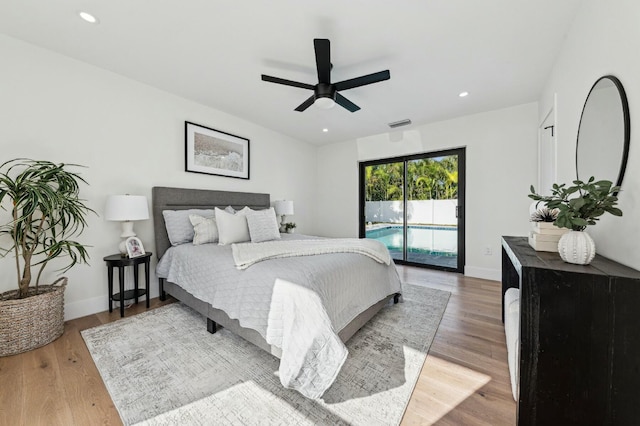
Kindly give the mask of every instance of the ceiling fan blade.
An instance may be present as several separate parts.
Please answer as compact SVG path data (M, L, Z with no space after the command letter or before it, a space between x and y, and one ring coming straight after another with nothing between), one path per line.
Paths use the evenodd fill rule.
M301 104L296 108L295 107L295 111L297 111L301 112L305 110L313 104L315 100L315 95L313 95L310 97Z
M290 86L306 89L312 90L316 89L314 85L288 80L276 77L269 76L262 74L262 80L268 82Z
M318 79L319 83L323 83L330 84L331 82L330 71L331 73L330 48L330 41L327 39L314 39L314 46L315 50Z
M374 83L390 79L390 74L389 70L382 71L344 81L334 84L336 90L341 91L350 89Z
M361 108L343 96L338 93L336 93L336 97L335 102L351 112L355 112L359 110Z

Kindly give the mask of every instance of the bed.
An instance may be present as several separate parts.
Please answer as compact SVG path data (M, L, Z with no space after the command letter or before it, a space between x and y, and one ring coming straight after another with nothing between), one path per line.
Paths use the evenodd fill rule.
M228 308L218 292L211 296L189 286L186 279L180 283L166 266L183 252L182 256L210 256L204 252L221 253L215 256L230 256L231 249L213 244L192 247L189 243L172 248L167 231L163 211L223 208L230 206L239 210L246 206L254 210L264 210L270 207L270 194L161 187L153 187L152 192L152 204L156 249L159 261L158 272L161 301L169 294L207 317L207 330L214 334L218 327L223 327L279 358L284 361L281 340L268 337L269 331L251 322L251 318L239 314L235 306ZM317 276L326 273L330 289L322 294L322 305L340 305L336 310L341 314L333 314L332 309L326 309L340 342L345 342L390 301L397 303L401 295L400 281L392 261L388 266L378 264L357 254L346 254L338 257L334 255L310 256L293 259L278 259L261 262L243 271L216 269L211 272L201 272L208 276L223 275L229 280L243 281L245 276L257 275L264 276L266 281L272 282L274 276L285 278L289 281L277 279L270 301L272 311L277 295L297 287L285 286L295 281L293 273ZM351 289L355 265L364 272L357 273L372 281L386 281L375 286L388 286L388 289L370 291L352 290L363 296L333 297L324 293L337 294ZM217 262L211 262L202 257L192 268L208 267L221 268ZM354 308L359 297L372 297L376 300L363 302L367 306ZM296 389L310 397L320 397L321 390L307 391ZM304 237L283 235L283 239L299 239ZM241 299L252 299L245 293ZM300 327L294 322L289 328ZM334 262L328 267L328 258ZM374 296L377 291L382 296ZM327 265L316 266L322 262Z

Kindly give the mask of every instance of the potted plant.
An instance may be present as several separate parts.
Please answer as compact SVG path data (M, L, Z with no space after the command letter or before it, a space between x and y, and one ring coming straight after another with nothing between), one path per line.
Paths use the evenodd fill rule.
M559 211L558 209L551 209L546 206L544 206L531 213L530 218L530 222L532 222L534 231L540 233L548 233L546 232L557 233L562 232L563 228L559 228L553 223L556 221Z
M553 223L557 218L559 211L558 209L551 209L545 206L533 212L530 217L530 221L536 223Z
M552 209L544 206L531 213L530 220L533 229L529 234L529 244L537 251L541 251L558 252L558 243L563 234L569 231L568 229L555 226L554 223L560 210Z
M285 231L288 233L294 233L295 227L296 229L296 224L292 222L287 222L289 223L285 223L284 228L285 226Z
M88 256L85 246L71 238L80 235L87 223L85 217L91 210L79 197L79 183L87 183L79 174L66 170L67 165L21 158L5 162L0 167L0 207L8 214L0 217L0 256L5 257L11 254L15 257L17 289L0 294L0 356L16 354L42 346L56 339L64 330L64 290L67 279L63 277L50 285L42 285L40 281L45 267L54 259L67 257L67 263L59 269L64 273L78 263L86 263Z
M615 216L622 216L622 211L616 207L618 200L616 195L620 188L612 185L612 181L604 180L596 181L593 176L586 182L579 180L573 181L573 186L553 184L551 196L542 196L536 193L535 188L531 185L529 198L539 201L544 202L549 209L557 209L558 211L554 224L558 227L571 229L571 231L563 235L558 244L559 252L563 260L569 263L589 264L595 255L595 244L590 236L584 231L588 225L595 225L601 216L607 212Z

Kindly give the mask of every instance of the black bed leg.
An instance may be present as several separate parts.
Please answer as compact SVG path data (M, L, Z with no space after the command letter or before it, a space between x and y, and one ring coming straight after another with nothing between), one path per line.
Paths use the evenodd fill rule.
M216 323L212 320L209 318L207 318L207 331L212 334L214 334L216 331Z
M394 296L393 300L394 304L400 303L399 302L400 298L401 294L402 293L395 293Z
M165 301L166 299L166 294L164 290L164 278L159 278L159 298L161 301Z

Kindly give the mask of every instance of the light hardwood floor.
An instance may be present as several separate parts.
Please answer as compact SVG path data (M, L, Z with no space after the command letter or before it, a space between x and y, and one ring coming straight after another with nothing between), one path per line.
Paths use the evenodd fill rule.
M451 291L450 300L402 422L403 425L515 425L515 404L511 395L501 312L500 283L465 277L460 275L411 267L398 266L403 282ZM116 309L113 313L104 312L66 322L64 335L51 344L24 354L0 358L0 425L121 425L120 419L80 334L81 330L120 319ZM126 317L144 311L144 302L127 309ZM152 308L168 303L153 299Z

